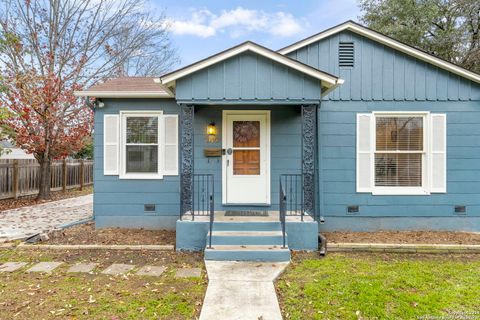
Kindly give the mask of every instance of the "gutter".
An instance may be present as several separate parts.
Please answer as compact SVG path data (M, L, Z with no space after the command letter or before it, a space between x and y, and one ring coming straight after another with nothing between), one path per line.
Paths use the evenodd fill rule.
M163 92L147 91L74 91L74 95L78 97L85 97L108 98L171 98L174 96L167 92L161 91Z

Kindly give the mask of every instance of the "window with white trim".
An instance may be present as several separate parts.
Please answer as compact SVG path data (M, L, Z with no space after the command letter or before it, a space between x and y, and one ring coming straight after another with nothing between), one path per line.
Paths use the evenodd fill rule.
M121 111L120 114L109 114L104 116L104 175L118 175L122 179L162 179L164 175L178 175L178 115L170 114L165 116L162 111Z
M429 194L433 192L446 192L446 114L431 114L427 112L389 112L373 112L375 113L357 115L357 192L370 192L374 194L388 194L397 195L409 194L416 195Z
M160 148L159 147L159 137L160 125L159 116L145 115L125 115L125 133L125 174L144 174L142 173L158 174L160 170L159 165Z
M375 137L376 135L374 160L375 162L375 187L422 187L423 184L422 179L423 164L425 160L424 137L424 116L396 116L382 115L375 117Z

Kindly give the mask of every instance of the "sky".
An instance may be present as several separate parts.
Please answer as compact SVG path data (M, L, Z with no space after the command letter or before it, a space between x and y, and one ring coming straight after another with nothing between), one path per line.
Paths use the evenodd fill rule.
M335 25L350 19L357 20L360 13L356 0L240 0L179 0L175 1L157 0L151 0L154 9L160 12L164 10L171 33L171 39L178 52L181 62L179 66L184 66L248 40L252 41L272 49L276 50Z

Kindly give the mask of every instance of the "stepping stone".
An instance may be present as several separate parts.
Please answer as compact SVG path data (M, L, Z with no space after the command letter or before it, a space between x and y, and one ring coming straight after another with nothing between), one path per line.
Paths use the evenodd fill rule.
M1 265L0 266L0 272L12 272L18 270L28 264L24 262L7 262Z
M131 270L135 267L135 265L123 264L113 264L101 272L102 274L113 275L118 275L126 273Z
M63 263L64 262L41 262L31 267L33 268L28 269L27 272L41 272L48 273L52 271Z
M79 263L74 265L67 270L68 273L88 273L92 271L98 264L96 263Z
M178 269L175 276L177 278L186 278L197 277L197 278L201 277L201 268L181 268L183 269Z
M166 269L166 267L160 266L144 266L138 270L136 274L138 275L149 276L160 276Z

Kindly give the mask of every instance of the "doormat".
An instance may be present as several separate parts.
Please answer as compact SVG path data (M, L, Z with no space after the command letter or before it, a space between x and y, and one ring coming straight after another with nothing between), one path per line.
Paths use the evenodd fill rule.
M266 211L253 211L250 210L246 211L227 211L225 212L225 216L266 216L264 217L268 216L268 212Z

